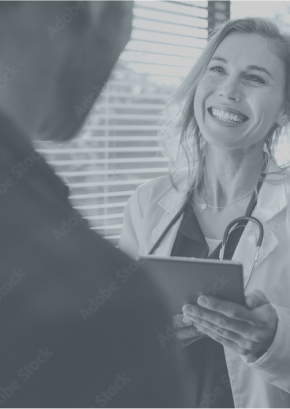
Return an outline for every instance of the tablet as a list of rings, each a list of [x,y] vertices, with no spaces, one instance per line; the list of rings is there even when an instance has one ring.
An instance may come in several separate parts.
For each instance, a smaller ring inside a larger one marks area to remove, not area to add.
[[[218,298],[240,304],[245,305],[243,278],[243,269],[242,264],[231,261],[177,257],[167,257],[148,256],[138,258],[143,266],[145,271],[157,286],[161,288],[167,297],[173,313],[178,314],[182,312],[182,306],[187,303],[196,304],[198,297],[202,294],[214,296]]]

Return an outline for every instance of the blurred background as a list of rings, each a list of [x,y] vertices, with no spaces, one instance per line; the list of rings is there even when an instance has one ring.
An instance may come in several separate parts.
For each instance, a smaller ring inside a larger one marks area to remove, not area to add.
[[[70,199],[74,207],[80,211],[88,220],[92,228],[115,245],[118,243],[122,226],[124,206],[135,189],[141,184],[167,173],[167,159],[162,156],[158,143],[158,135],[160,114],[168,98],[187,74],[204,46],[210,29],[227,19],[249,16],[268,16],[290,25],[290,2],[285,1],[136,1],[134,7],[133,29],[131,39],[119,59],[110,78],[99,99],[92,109],[86,123],[77,139],[63,144],[37,142],[36,147],[70,188]],[[277,161],[282,164],[287,160],[286,140],[282,140],[277,150]],[[79,115],[84,115],[87,111],[89,95],[85,95],[77,109]]]

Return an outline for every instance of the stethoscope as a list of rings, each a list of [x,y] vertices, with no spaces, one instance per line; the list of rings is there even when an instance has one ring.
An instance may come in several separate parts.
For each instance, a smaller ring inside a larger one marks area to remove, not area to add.
[[[221,244],[221,248],[219,254],[219,259],[222,260],[224,259],[225,248],[230,234],[233,230],[244,225],[244,222],[252,221],[257,225],[259,229],[259,233],[258,238],[256,244],[256,250],[252,267],[251,271],[253,271],[255,265],[258,259],[259,255],[260,248],[262,244],[264,236],[264,229],[262,223],[256,218],[251,215],[253,211],[257,201],[258,195],[264,179],[265,174],[263,173],[252,196],[247,209],[245,215],[241,217],[235,219],[230,222],[225,229],[222,240]],[[148,255],[152,255],[157,249],[173,226],[183,214],[191,199],[189,193],[184,203],[178,212],[170,222],[151,249]]]

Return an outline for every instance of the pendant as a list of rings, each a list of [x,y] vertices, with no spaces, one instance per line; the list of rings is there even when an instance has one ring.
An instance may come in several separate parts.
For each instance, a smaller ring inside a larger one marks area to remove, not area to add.
[[[205,203],[201,205],[201,209],[204,210],[206,209],[207,205]]]

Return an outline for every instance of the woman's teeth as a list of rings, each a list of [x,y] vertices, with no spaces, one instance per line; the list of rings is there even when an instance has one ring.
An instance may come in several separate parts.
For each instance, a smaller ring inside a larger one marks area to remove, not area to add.
[[[211,112],[213,116],[224,122],[228,122],[230,123],[234,122],[239,123],[244,122],[246,119],[246,117],[241,115],[231,113],[214,108],[211,108]]]

